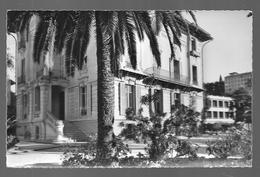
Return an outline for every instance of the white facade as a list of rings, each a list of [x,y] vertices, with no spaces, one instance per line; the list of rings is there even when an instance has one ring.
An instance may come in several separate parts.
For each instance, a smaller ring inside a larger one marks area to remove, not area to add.
[[[209,108],[207,112],[206,117],[205,123],[208,124],[221,123],[226,124],[230,124],[234,123],[235,111],[230,108],[233,103],[234,105],[234,100],[230,97],[220,96],[208,95],[207,98],[209,106]]]
[[[18,50],[16,70],[16,76],[18,77],[17,88],[17,121],[18,123],[17,134],[20,139],[27,138],[31,140],[56,140],[60,135],[60,126],[62,122],[64,127],[62,133],[69,138],[84,142],[84,135],[97,132],[97,82],[96,43],[94,34],[91,37],[90,42],[86,52],[87,60],[80,72],[76,69],[73,77],[69,76],[65,66],[66,61],[63,54],[59,55],[55,54],[52,50],[42,55],[38,64],[33,61],[33,36],[35,32],[35,27],[37,23],[37,17],[34,17],[31,22],[29,34],[26,30],[24,34],[18,35],[18,40],[21,41],[21,36],[26,37],[25,45]],[[174,60],[170,60],[170,46],[165,31],[160,32],[158,39],[161,56],[161,68],[157,67],[155,60],[150,49],[148,38],[141,42],[137,41],[137,69],[135,70],[129,66],[129,57],[127,54],[121,57],[120,70],[120,77],[114,77],[115,94],[114,107],[114,119],[115,117],[114,130],[115,134],[121,133],[117,123],[125,120],[125,109],[132,106],[137,112],[139,108],[143,108],[143,116],[149,116],[149,106],[145,105],[141,105],[140,100],[141,96],[148,94],[149,90],[147,85],[142,81],[153,73],[156,79],[156,85],[151,88],[151,93],[160,92],[160,101],[151,105],[152,111],[169,115],[171,105],[179,103],[189,106],[193,106],[196,111],[201,112],[203,107],[203,88],[202,47],[204,43],[211,39],[210,35],[199,28],[199,32],[208,37],[203,37],[194,33],[189,40],[187,35],[183,34],[181,38],[181,50],[175,45],[176,57]]]

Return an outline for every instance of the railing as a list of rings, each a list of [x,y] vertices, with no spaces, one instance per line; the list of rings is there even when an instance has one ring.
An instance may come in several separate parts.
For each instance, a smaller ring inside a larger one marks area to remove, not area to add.
[[[45,73],[44,69],[42,69],[36,72],[36,78],[45,77],[51,78],[64,79],[66,78],[65,73],[64,75],[63,70],[53,69],[49,71],[46,71]]]
[[[51,112],[47,112],[47,118],[51,123],[51,124],[55,126],[58,120]]]
[[[192,50],[191,52],[190,50],[190,55],[195,57],[199,57],[200,56],[198,52],[194,50]]]
[[[148,74],[152,74],[156,77],[160,79],[164,80],[168,82],[171,82],[185,84],[189,84],[189,80],[187,76],[182,75],[178,74],[180,75],[174,75],[174,72],[170,72],[166,70],[162,69],[158,69],[157,67],[152,67],[145,69],[144,73]]]

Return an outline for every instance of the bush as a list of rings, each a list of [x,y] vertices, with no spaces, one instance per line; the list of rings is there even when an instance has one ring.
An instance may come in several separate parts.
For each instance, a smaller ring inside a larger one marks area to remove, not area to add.
[[[181,156],[186,155],[193,158],[196,157],[196,148],[193,148],[189,142],[183,140],[179,140],[174,134],[177,135],[181,132],[186,135],[192,136],[191,132],[193,133],[194,128],[196,125],[196,118],[200,115],[182,104],[180,107],[174,107],[173,113],[171,117],[167,119],[162,115],[154,115],[150,117],[152,118],[143,117],[142,110],[139,110],[139,114],[136,116],[133,111],[129,107],[126,111],[126,117],[128,121],[125,123],[121,122],[120,126],[124,127],[120,135],[119,136],[129,140],[132,140],[138,143],[142,142],[148,145],[147,150],[149,157],[152,161],[157,161],[163,159],[171,154],[175,151],[177,152],[177,156]]]
[[[207,150],[209,154],[213,154],[214,155],[218,158],[222,158],[226,159],[228,156],[235,155],[242,155],[244,159],[248,159],[248,160],[252,158],[252,133],[250,130],[244,129],[242,125],[241,127],[239,124],[239,126],[230,128],[227,131],[227,135],[221,139],[219,140],[213,141],[208,143],[208,147]]]
[[[10,135],[8,136],[7,137],[7,149],[9,149],[15,146],[15,143],[16,145],[19,141],[16,136]]]
[[[114,162],[118,163],[120,158],[124,156],[126,156],[129,151],[128,147],[118,138],[116,137],[115,136],[112,142],[110,142],[110,146],[112,150],[111,158],[107,159],[104,163],[104,161],[101,162],[100,160],[96,159],[96,135],[94,136],[88,137],[89,141],[85,144],[78,147],[79,146],[75,147],[68,146],[65,151],[63,155],[63,161],[62,165],[65,166],[88,166],[90,167],[108,165],[106,166],[111,166],[111,164],[116,163]]]

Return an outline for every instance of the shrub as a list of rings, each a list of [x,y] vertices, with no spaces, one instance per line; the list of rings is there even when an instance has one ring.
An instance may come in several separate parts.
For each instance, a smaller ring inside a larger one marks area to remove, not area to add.
[[[251,159],[252,157],[252,133],[251,131],[246,129],[239,125],[240,126],[229,128],[227,131],[227,135],[222,138],[218,140],[214,141],[208,143],[208,147],[207,150],[209,154],[212,154],[219,158],[227,158],[228,156],[235,155],[241,155],[246,159]]]
[[[104,162],[104,161],[101,162],[100,160],[96,159],[96,135],[94,136],[88,137],[89,141],[85,144],[78,147],[79,146],[75,147],[68,146],[65,151],[63,155],[63,166],[87,166],[91,167],[105,165],[110,166],[116,162],[118,163],[120,158],[124,156],[126,156],[129,151],[128,146],[123,143],[118,137],[114,137],[113,141],[109,143],[112,150],[111,157]]]
[[[10,135],[8,136],[7,137],[7,149],[9,149],[15,146],[15,144],[16,144],[20,141],[15,137],[17,136]]]
[[[150,117],[152,118],[143,117],[142,110],[139,110],[139,115],[135,116],[133,111],[131,111],[131,108],[126,110],[126,117],[128,121],[124,124],[122,121],[120,125],[124,127],[120,135],[119,136],[129,140],[132,140],[138,143],[142,142],[148,144],[147,149],[146,149],[149,155],[149,158],[153,161],[157,161],[160,159],[164,158],[170,154],[172,154],[174,150],[176,151],[178,156],[188,155],[188,157],[196,157],[196,149],[192,147],[190,143],[184,140],[180,140],[173,134],[178,134],[179,129],[184,134],[191,136],[191,131],[196,124],[196,118],[200,115],[182,104],[180,107],[174,107],[173,113],[171,117],[167,119],[164,116],[166,115],[154,115]]]

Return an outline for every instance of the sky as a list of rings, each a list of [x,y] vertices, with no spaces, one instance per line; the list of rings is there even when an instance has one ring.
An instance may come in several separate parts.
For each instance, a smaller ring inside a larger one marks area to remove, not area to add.
[[[214,39],[205,46],[203,58],[204,58],[204,82],[214,82],[219,80],[220,74],[223,78],[232,72],[236,72],[240,73],[252,71],[252,16],[247,18],[249,11],[245,10],[241,11],[215,11],[194,11],[197,21],[198,25],[208,32]],[[7,47],[10,48],[10,53],[15,54],[15,45],[13,37],[7,35]],[[12,79],[15,76],[11,74]],[[188,18],[191,17],[184,15]]]
[[[245,10],[243,11],[195,11],[195,16],[196,16],[198,25],[208,32],[214,39],[205,46],[204,61],[204,82],[214,82],[219,80],[220,74],[223,78],[232,72],[236,72],[240,73],[252,71],[252,16],[247,18],[249,11]]]

